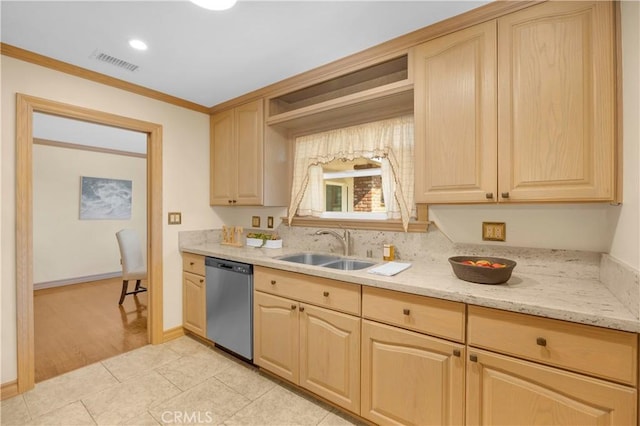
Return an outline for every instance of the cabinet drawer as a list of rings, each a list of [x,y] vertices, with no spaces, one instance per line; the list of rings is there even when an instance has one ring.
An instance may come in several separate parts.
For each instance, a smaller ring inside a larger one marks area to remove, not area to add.
[[[360,285],[347,283],[313,276],[255,266],[254,271],[254,288],[257,290],[328,308],[353,314],[360,315]]]
[[[522,314],[474,306],[468,306],[468,345],[483,348],[608,379],[635,386],[637,382],[637,334]]]
[[[183,271],[189,272],[200,275],[205,275],[205,256],[184,252],[182,255],[183,259]]]
[[[362,305],[363,317],[432,335],[442,337],[464,343],[465,315],[465,304],[388,290],[364,286]]]

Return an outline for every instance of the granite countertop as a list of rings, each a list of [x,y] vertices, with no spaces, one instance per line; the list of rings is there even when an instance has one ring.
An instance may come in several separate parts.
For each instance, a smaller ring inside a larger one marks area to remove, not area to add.
[[[455,277],[449,264],[445,262],[423,261],[412,261],[410,268],[391,277],[377,275],[366,272],[369,268],[358,271],[345,271],[284,261],[274,258],[288,254],[302,252],[293,248],[273,249],[246,247],[232,247],[209,242],[183,245],[181,251],[231,260],[359,284],[471,304],[620,330],[640,333],[640,320],[626,307],[598,280],[525,273],[520,273],[516,267],[509,282],[499,285],[485,285],[466,282]]]

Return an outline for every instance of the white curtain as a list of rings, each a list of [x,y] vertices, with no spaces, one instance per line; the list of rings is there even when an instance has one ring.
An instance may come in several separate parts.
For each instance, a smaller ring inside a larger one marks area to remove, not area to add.
[[[406,232],[413,208],[414,192],[414,161],[413,148],[414,142],[413,119],[411,115],[329,131],[297,138],[295,144],[294,172],[291,199],[289,210],[289,223],[293,220],[296,211],[301,215],[319,216],[324,211],[322,165],[328,163],[337,158],[349,160],[378,157],[382,158],[383,193],[388,217],[395,219],[401,218]]]

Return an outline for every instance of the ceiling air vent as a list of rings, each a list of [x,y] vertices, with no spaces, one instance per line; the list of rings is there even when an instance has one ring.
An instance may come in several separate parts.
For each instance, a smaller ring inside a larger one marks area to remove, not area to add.
[[[104,62],[123,69],[132,72],[136,71],[139,67],[139,66],[126,61],[101,52],[96,51],[90,56],[99,61]]]

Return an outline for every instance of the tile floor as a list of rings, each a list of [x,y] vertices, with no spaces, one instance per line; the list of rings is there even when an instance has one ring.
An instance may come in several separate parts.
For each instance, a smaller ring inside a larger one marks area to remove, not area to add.
[[[149,345],[39,383],[33,390],[0,403],[0,425],[153,425],[164,424],[249,425],[361,425],[362,423],[327,405],[312,398],[236,359],[223,352],[185,336],[161,345]]]

